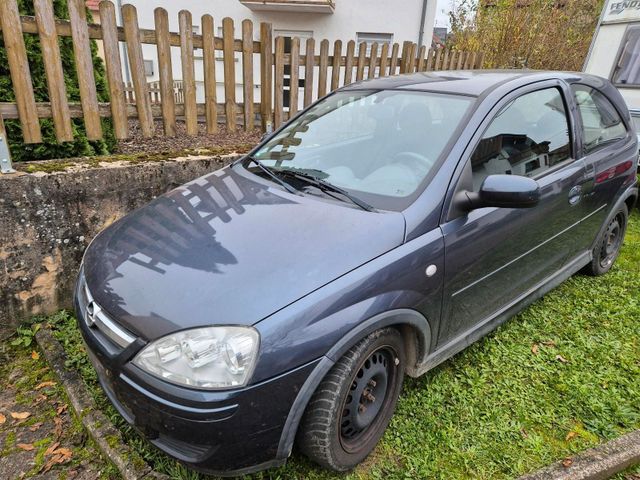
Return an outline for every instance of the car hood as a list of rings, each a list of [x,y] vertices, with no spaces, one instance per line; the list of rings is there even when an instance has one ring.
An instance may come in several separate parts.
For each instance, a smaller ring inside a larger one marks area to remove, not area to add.
[[[186,328],[217,324],[251,325],[351,270],[401,244],[405,227],[403,214],[395,212],[370,212],[310,195],[300,196],[287,193],[250,174],[240,166],[225,168],[202,177],[161,196],[146,206],[126,216],[99,234],[86,252],[83,265],[85,278],[95,301],[117,321],[137,335],[149,340]]]

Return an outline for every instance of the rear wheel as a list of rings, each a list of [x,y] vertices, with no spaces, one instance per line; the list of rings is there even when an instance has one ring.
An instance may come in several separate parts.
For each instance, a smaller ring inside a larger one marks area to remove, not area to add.
[[[599,238],[593,251],[593,257],[592,261],[585,269],[585,273],[596,276],[605,274],[611,269],[620,252],[626,231],[628,216],[628,211],[627,207],[624,203],[609,220],[609,222]]]
[[[346,471],[353,468],[367,457],[375,447],[386,428],[394,411],[401,388],[405,361],[402,337],[396,329],[386,328],[372,333],[349,350],[334,366],[321,383],[308,404],[300,426],[297,443],[300,450],[312,460],[327,468],[337,471]]]

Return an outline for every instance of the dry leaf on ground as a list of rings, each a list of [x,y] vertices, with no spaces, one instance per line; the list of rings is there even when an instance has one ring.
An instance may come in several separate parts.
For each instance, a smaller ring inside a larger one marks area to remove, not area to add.
[[[556,360],[561,362],[562,363],[568,363],[568,360],[561,355],[557,355],[555,358]]]
[[[19,420],[23,420],[29,417],[32,414],[29,412],[11,412],[11,414],[10,414],[13,419]]]
[[[56,385],[56,382],[52,381],[46,381],[39,384],[34,388],[37,390],[39,390],[47,387]]]
[[[30,432],[31,431],[34,432],[38,430],[43,424],[43,422],[38,422],[29,427]]]
[[[570,467],[573,463],[573,460],[570,458],[565,458],[562,462],[562,466],[566,468]]]
[[[59,406],[56,411],[58,416],[59,415],[60,415],[68,409],[68,405],[67,404],[63,404]]]
[[[38,360],[40,358],[39,353],[34,350],[31,354],[31,358],[34,360]]]
[[[533,344],[533,346],[531,348],[531,352],[535,355],[537,355],[539,352],[539,348],[538,344]]]
[[[6,416],[2,414],[0,414],[0,425],[4,424],[6,421]]]
[[[35,449],[35,448],[32,444],[28,444],[20,443],[16,445],[18,446],[17,447],[25,451],[31,451]]]
[[[566,441],[570,441],[572,439],[577,436],[577,432],[573,431],[571,431],[566,435],[565,439]]]

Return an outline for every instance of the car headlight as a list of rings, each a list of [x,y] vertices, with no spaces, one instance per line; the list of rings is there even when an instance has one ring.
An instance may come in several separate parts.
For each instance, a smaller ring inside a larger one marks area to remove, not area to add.
[[[147,372],[169,382],[195,388],[212,390],[243,387],[249,380],[255,365],[259,344],[259,333],[251,327],[227,326],[215,326],[188,330],[169,335],[150,343],[134,358],[133,363]]]

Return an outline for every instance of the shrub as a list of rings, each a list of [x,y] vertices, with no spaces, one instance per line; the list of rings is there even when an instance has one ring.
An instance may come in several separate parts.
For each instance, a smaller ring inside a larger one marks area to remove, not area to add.
[[[88,141],[82,118],[72,119],[73,141],[62,143],[56,141],[53,119],[40,119],[43,142],[38,144],[27,144],[23,142],[19,120],[5,120],[9,146],[14,161],[20,161],[83,156],[104,155],[112,152],[116,143],[110,119],[102,119],[103,140],[95,141]],[[36,102],[49,102],[49,95],[38,35],[24,34],[25,42]],[[80,96],[71,37],[59,37],[59,42],[68,102],[80,102]],[[2,36],[0,36],[0,102],[15,102],[7,59],[7,55]],[[109,98],[104,66],[97,54],[97,44],[92,40],[91,45],[97,93],[99,102],[108,102]],[[54,17],[68,19],[67,0],[53,0]],[[28,0],[18,0],[20,15],[34,15],[33,3]]]
[[[603,4],[603,0],[461,0],[450,15],[452,26],[452,42],[454,47],[463,50],[480,50],[485,52],[485,68],[521,68],[581,71]]]

